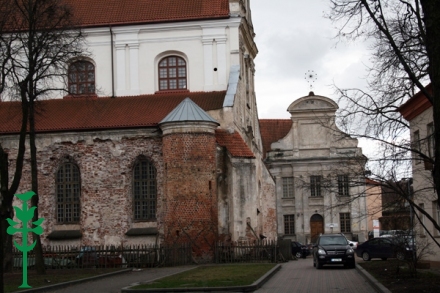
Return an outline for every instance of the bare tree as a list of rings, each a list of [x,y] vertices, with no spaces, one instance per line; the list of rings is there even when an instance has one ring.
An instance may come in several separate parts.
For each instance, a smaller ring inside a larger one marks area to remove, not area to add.
[[[73,10],[62,1],[54,0],[1,0],[2,11],[0,21],[2,25],[0,35],[0,60],[2,64],[2,82],[1,87],[3,99],[20,100],[22,107],[22,125],[19,137],[19,147],[12,184],[9,186],[7,151],[0,146],[1,162],[1,184],[2,198],[1,207],[3,224],[5,218],[10,217],[12,213],[12,200],[20,182],[24,156],[26,135],[29,135],[31,166],[32,190],[37,194],[32,201],[32,206],[38,206],[38,178],[36,141],[36,115],[40,109],[38,101],[47,96],[50,92],[64,90],[68,63],[71,59],[85,54],[83,47],[84,37],[78,25],[80,23],[74,22]],[[41,254],[36,260],[37,269],[40,273],[44,272],[44,264]],[[37,251],[42,248],[38,235],[33,234],[37,242]],[[1,232],[5,231],[6,226],[4,225]],[[38,211],[33,217],[38,218]],[[2,247],[5,241],[1,241]]]
[[[372,165],[372,179],[386,185],[410,174],[411,154],[415,154],[423,160],[433,165],[431,183],[439,199],[440,189],[440,164],[436,164],[436,158],[440,158],[440,101],[437,97],[440,91],[440,1],[428,0],[331,0],[332,8],[328,17],[339,25],[338,37],[351,40],[360,38],[371,41],[371,65],[368,69],[368,89],[347,89],[335,88],[346,108],[339,113],[340,125],[344,131],[355,137],[373,140],[378,148],[378,154]],[[422,92],[433,106],[434,136],[434,157],[428,154],[409,141],[409,125],[397,110],[397,109],[418,91]],[[440,227],[436,220],[414,203],[413,196],[401,190],[398,194],[404,199],[419,213],[423,215],[440,231]],[[419,189],[413,193],[423,193]]]

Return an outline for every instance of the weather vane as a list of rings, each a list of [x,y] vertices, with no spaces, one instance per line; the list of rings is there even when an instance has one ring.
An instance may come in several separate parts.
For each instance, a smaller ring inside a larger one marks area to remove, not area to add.
[[[313,88],[313,84],[317,79],[317,74],[312,70],[308,70],[306,74],[305,72],[305,78],[309,84],[310,88],[310,90],[311,92]]]

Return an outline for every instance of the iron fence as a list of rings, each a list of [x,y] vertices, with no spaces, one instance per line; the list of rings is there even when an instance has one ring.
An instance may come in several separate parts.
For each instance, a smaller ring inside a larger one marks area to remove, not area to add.
[[[116,247],[114,246],[43,246],[43,256],[45,267],[49,269],[90,268],[138,268],[187,265],[193,264],[192,251],[192,246],[189,244],[178,244],[170,246],[164,245],[128,245]],[[214,245],[214,258],[211,260],[215,263],[235,263],[240,262],[245,263],[268,262],[274,263],[291,259],[291,251],[290,240],[263,240],[259,241],[219,242]],[[13,268],[17,270],[23,267],[22,253],[15,248],[13,250]],[[32,270],[35,266],[35,250],[31,250],[28,254],[28,268]]]
[[[229,242],[218,242],[215,247],[215,263],[227,263],[244,262],[248,263],[259,262],[270,262],[274,263],[291,259],[291,255],[290,240],[285,241],[285,240],[278,241],[270,240],[263,240],[259,241],[251,241]]]
[[[192,259],[191,256],[192,250],[190,244],[180,244],[171,246],[159,245],[141,245],[121,246],[117,247],[113,246],[43,246],[43,256],[45,267],[49,269],[74,268],[139,268],[165,266],[174,266],[191,264]],[[21,269],[23,265],[22,253],[15,248],[13,250],[13,269]],[[28,253],[28,268],[32,269],[35,265],[35,250]]]

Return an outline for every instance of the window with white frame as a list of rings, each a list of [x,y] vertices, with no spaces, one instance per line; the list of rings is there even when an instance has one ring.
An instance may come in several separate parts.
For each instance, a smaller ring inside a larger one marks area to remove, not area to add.
[[[428,152],[430,157],[433,158],[434,158],[435,141],[434,138],[434,127],[433,123],[429,123],[427,126],[427,134]]]
[[[321,197],[321,182],[322,176],[310,176],[310,186],[311,196],[314,197]]]
[[[338,175],[337,179],[338,181],[338,195],[341,196],[349,196],[349,179],[348,175]]]
[[[343,233],[350,233],[351,231],[351,226],[350,213],[340,213],[340,232]]]
[[[421,225],[420,224],[419,230],[421,235],[425,235],[426,232],[424,227],[423,227],[425,224],[425,215],[423,213],[419,213],[419,217]],[[426,209],[424,207],[424,203],[420,203],[419,206],[422,210]]]
[[[293,177],[283,177],[282,180],[283,194],[283,198],[289,198],[294,197],[293,186],[294,188],[293,181]]]
[[[437,223],[440,223],[440,208],[439,201],[435,201],[433,202],[434,216]],[[440,235],[440,233],[436,228],[435,231],[437,231],[437,235]]]
[[[284,215],[284,234],[288,235],[292,235],[295,234],[295,216],[293,215]]]
[[[414,155],[416,159],[415,158],[415,163],[417,164],[421,163],[421,159],[420,155],[419,155],[421,151],[420,134],[419,130],[415,131],[414,130],[413,137],[413,146],[412,146],[414,151]]]

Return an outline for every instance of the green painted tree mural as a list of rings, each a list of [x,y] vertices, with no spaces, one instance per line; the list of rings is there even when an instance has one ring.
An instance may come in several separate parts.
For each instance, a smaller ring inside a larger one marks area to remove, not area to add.
[[[34,216],[36,208],[37,207],[33,206],[28,209],[28,202],[36,193],[32,191],[28,191],[28,192],[21,194],[14,195],[23,201],[21,209],[14,206],[17,218],[21,221],[21,229],[14,226],[20,225],[20,223],[16,222],[9,218],[7,220],[10,226],[7,229],[7,233],[11,235],[18,233],[22,233],[22,245],[18,244],[14,239],[14,244],[17,249],[23,253],[23,260],[22,264],[23,270],[23,276],[22,285],[19,286],[19,288],[32,288],[28,284],[27,271],[28,261],[27,257],[29,252],[35,247],[36,241],[29,245],[28,244],[28,233],[33,232],[36,234],[40,235],[43,233],[43,229],[41,225],[45,218],[40,218],[33,222],[32,223],[34,227],[32,228],[29,227],[28,223]]]

